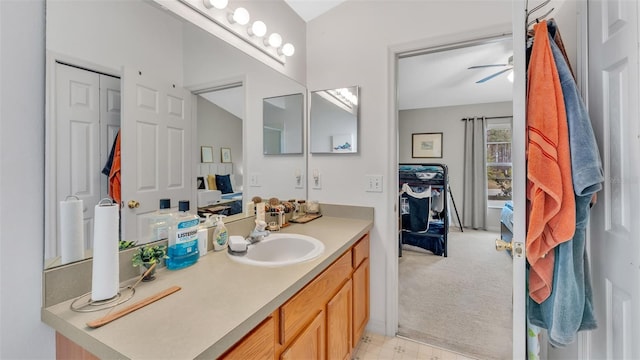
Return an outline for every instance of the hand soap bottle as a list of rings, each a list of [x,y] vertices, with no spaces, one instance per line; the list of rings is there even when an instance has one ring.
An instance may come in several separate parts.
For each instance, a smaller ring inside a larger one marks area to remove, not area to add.
[[[198,216],[189,213],[189,201],[179,201],[179,211],[173,219],[172,225],[169,228],[168,250],[167,254],[169,258],[166,261],[167,270],[175,270],[187,267],[197,262],[199,256],[197,231],[198,233],[199,220]]]
[[[150,241],[155,241],[169,238],[168,237],[168,229],[171,223],[172,214],[171,213],[171,206],[170,199],[166,198],[159,200],[159,209],[156,213],[152,215],[149,222],[150,224]]]
[[[228,232],[222,220],[225,215],[218,215],[217,217],[216,224],[213,236],[214,251],[220,251],[226,249],[228,245]]]
[[[199,225],[198,230],[198,242],[199,256],[201,257],[207,255],[208,247],[208,229],[213,226],[211,215],[213,214],[206,214],[206,220]]]

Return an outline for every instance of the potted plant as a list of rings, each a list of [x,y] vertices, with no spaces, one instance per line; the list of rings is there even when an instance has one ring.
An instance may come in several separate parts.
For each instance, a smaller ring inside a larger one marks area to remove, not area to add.
[[[138,248],[134,253],[132,260],[132,265],[135,267],[140,267],[141,274],[144,274],[152,265],[160,262],[164,259],[169,258],[166,254],[167,247],[162,245],[145,245]],[[143,279],[143,281],[150,281],[155,279],[155,268],[148,274]]]

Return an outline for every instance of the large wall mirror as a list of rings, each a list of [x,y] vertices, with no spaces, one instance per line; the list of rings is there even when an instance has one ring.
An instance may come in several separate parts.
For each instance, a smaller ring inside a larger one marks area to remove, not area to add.
[[[358,153],[358,138],[359,108],[358,103],[359,95],[357,85],[351,87],[321,90],[311,92],[310,105],[310,153]]]
[[[303,152],[304,105],[304,97],[302,93],[272,97],[263,99],[263,151],[265,155],[300,154]]]
[[[306,198],[306,189],[295,188],[290,175],[298,169],[306,169],[306,156],[287,158],[286,164],[272,165],[262,152],[262,130],[263,99],[288,94],[306,94],[305,87],[209,33],[151,2],[143,0],[114,1],[46,0],[46,49],[47,55],[46,104],[45,245],[44,268],[62,265],[61,251],[64,246],[60,232],[60,203],[70,194],[82,199],[84,241],[82,258],[91,257],[93,224],[92,210],[99,200],[109,196],[109,177],[102,172],[118,136],[121,141],[121,239],[141,244],[148,240],[148,216],[158,208],[160,198],[169,197],[174,208],[180,200],[190,200],[192,211],[197,207],[197,178],[209,174],[231,175],[233,201],[241,201],[241,211],[235,218],[247,216],[245,203],[254,195],[268,196],[275,194],[283,198]],[[247,186],[247,174],[260,173],[263,182],[260,187]],[[213,148],[213,162],[201,162],[201,146]],[[74,105],[67,108],[56,105],[56,100]],[[62,78],[68,79],[66,88],[55,82]],[[91,120],[82,120],[89,113]],[[220,91],[226,87],[235,91]],[[221,158],[221,150],[228,158]]]

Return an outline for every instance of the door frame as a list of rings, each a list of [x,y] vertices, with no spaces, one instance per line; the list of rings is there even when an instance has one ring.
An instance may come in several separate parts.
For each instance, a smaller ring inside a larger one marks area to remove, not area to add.
[[[525,39],[526,7],[525,0],[512,0],[512,22],[510,26],[496,26],[478,29],[470,40],[469,33],[460,33],[392,46],[388,48],[389,98],[389,152],[395,155],[394,166],[389,166],[387,175],[392,189],[398,189],[397,166],[399,159],[397,82],[398,62],[399,55],[427,49],[433,50],[444,47],[474,43],[487,39],[512,34],[514,51],[514,76],[512,161],[513,165],[513,183],[521,186],[513,186],[514,216],[514,244],[519,243],[522,250],[519,256],[514,257],[513,266],[513,337],[512,350],[513,358],[522,358],[526,353],[526,258],[524,250],[525,228],[525,181],[526,177],[525,158],[525,115],[526,75],[525,54],[526,48]],[[399,249],[396,245],[397,233],[396,219],[398,215],[397,200],[397,191],[389,191],[387,201],[393,205],[394,218],[389,220],[389,251],[385,254],[387,263],[386,282],[390,288],[385,299],[387,317],[385,327],[387,335],[396,334],[398,329],[398,255]]]

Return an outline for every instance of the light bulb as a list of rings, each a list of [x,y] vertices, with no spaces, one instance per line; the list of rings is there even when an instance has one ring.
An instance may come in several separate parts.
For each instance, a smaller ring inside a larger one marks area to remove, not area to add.
[[[507,76],[508,82],[509,80],[512,84],[514,81],[514,73],[512,70]]]
[[[250,18],[249,12],[245,8],[239,7],[229,16],[229,21],[232,23],[237,23],[241,25],[245,25],[249,22]]]
[[[289,57],[292,56],[295,52],[295,47],[290,43],[285,43],[279,51],[279,53]]]
[[[212,8],[212,7],[220,10],[225,8],[228,4],[228,0],[203,0],[204,5],[208,8]]]
[[[257,36],[258,37],[262,37],[266,34],[267,28],[265,23],[261,21],[254,21],[251,27],[249,27],[247,31],[248,31],[249,35]]]
[[[266,45],[276,48],[280,47],[282,44],[282,36],[277,33],[272,33],[265,42]]]

